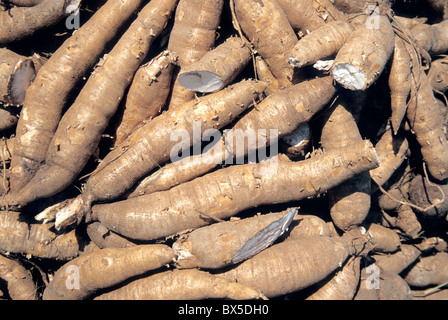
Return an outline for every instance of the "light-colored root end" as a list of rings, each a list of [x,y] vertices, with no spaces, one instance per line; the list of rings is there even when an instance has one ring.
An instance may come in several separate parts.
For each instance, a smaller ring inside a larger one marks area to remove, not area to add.
[[[22,105],[25,98],[26,89],[27,90],[31,83],[35,78],[36,74],[34,66],[32,61],[27,59],[18,63],[15,68],[16,68],[14,73],[11,77],[9,85],[9,93],[10,103],[14,105]]]
[[[55,215],[55,228],[59,231],[63,230],[69,226],[79,223],[90,208],[90,203],[86,203],[82,195],[81,195],[69,202],[68,202],[57,211]]]
[[[66,206],[68,201],[67,200],[63,201],[63,202],[55,204],[47,208],[35,216],[34,219],[45,224],[49,222],[55,221],[56,215],[59,210]]]
[[[288,60],[288,63],[292,66],[298,68],[302,67],[303,65],[303,63],[299,60],[294,57],[290,57]]]
[[[341,84],[344,88],[352,90],[361,90],[365,89],[366,85],[366,77],[359,67],[357,67],[351,64],[338,64],[334,66],[332,71],[333,77],[337,82]]]
[[[81,0],[73,0],[69,1],[66,7],[65,12],[66,14],[70,14],[74,13],[79,9],[81,2]]]
[[[330,71],[333,65],[334,61],[335,60],[318,60],[313,66],[316,70],[323,71]]]
[[[223,80],[217,74],[207,71],[192,71],[190,72],[185,72],[178,75],[178,81],[186,88],[192,91],[204,93],[213,92],[220,90],[224,84]]]

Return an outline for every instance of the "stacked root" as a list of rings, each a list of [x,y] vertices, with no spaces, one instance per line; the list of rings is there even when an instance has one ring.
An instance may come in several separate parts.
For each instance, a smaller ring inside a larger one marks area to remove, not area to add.
[[[0,1],[0,128],[1,132],[0,299],[264,299],[275,298],[321,300],[446,298],[448,278],[448,156],[447,67],[448,39],[447,5],[431,0],[423,12],[426,18],[408,18],[417,8],[397,1],[257,0],[180,0]],[[79,30],[67,30],[77,18]]]

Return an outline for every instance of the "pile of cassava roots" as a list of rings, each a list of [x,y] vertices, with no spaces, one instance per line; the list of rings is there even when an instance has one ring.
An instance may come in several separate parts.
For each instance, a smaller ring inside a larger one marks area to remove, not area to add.
[[[373,300],[448,299],[448,99],[448,1],[442,0],[67,0],[0,0],[0,300],[89,300],[210,299]]]

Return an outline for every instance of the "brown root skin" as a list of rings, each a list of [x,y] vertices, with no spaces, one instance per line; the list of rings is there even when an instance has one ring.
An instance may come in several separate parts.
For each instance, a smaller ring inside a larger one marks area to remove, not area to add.
[[[16,131],[17,149],[11,163],[11,191],[17,191],[24,187],[31,179],[46,157],[46,153],[58,125],[68,97],[78,82],[97,61],[103,51],[106,44],[113,39],[121,27],[141,5],[142,0],[131,0],[127,1],[113,0],[106,3],[83,25],[53,53],[50,59],[43,65],[35,79],[28,89],[22,109]]]
[[[367,216],[371,206],[371,199],[370,195],[371,189],[371,182],[369,172],[364,172],[328,191],[331,218],[335,225],[341,230],[346,231],[361,224]],[[356,122],[351,112],[349,105],[340,97],[330,109],[326,110],[323,117],[323,126],[321,136],[321,141],[322,147],[326,150],[336,150],[342,147],[346,147],[351,145],[355,145],[363,140],[360,133]],[[342,132],[340,128],[345,128]]]
[[[408,52],[405,44],[403,40],[397,36],[395,36],[395,41],[394,52],[390,69],[389,81],[388,82],[391,93],[391,123],[394,133],[396,135],[406,114],[407,104],[408,99],[411,89],[411,58]]]
[[[85,191],[67,206],[63,206],[61,211],[56,218],[56,226],[59,230],[73,223],[79,223],[84,215],[90,210],[90,204],[97,201],[114,200],[131,188],[137,181],[156,168],[169,160],[173,151],[180,146],[185,148],[185,144],[192,145],[198,141],[192,141],[193,130],[199,122],[201,126],[200,139],[205,129],[220,129],[229,123],[245,110],[250,107],[266,87],[265,83],[252,80],[246,80],[230,86],[216,93],[210,94],[176,109],[167,112],[155,118],[132,133],[119,148],[115,148],[105,157],[100,165],[90,176],[85,187]],[[189,133],[188,140],[179,142],[170,138],[173,132]],[[116,170],[117,166],[122,169]],[[122,181],[117,183],[112,181]]]
[[[224,87],[232,82],[248,64],[251,58],[251,49],[245,44],[244,40],[238,37],[230,37],[223,43],[205,54],[200,60],[189,65],[183,68],[178,75],[178,80],[183,86],[192,91],[204,93],[213,92],[220,90]]]
[[[417,175],[410,181],[409,190],[409,199],[412,204],[416,205],[419,209],[415,209],[419,216],[437,218],[443,218],[447,215],[448,209],[448,183],[437,183],[429,181],[421,175]]]
[[[15,113],[14,110],[9,107],[3,107],[5,108],[0,108],[0,131],[8,130],[14,128],[18,122],[18,118]]]
[[[380,161],[380,166],[370,171],[370,176],[377,186],[383,186],[391,177],[402,164],[410,152],[409,148],[409,144],[406,138],[401,135],[393,135],[392,129],[388,128],[383,134],[375,145]]]
[[[49,197],[63,190],[71,184],[84,168],[99,144],[101,136],[118,107],[119,103],[135,72],[147,54],[152,43],[165,27],[178,0],[153,0],[140,11],[138,17],[125,32],[109,53],[103,65],[98,67],[85,84],[74,102],[61,119],[48,148],[45,162],[39,169],[31,180],[18,192],[12,192],[9,198],[10,204],[23,206],[38,199]],[[98,106],[92,109],[92,105]]]
[[[135,280],[130,283],[112,291],[95,297],[95,300],[181,300],[222,299],[245,300],[262,298],[263,296],[256,290],[233,281],[230,281],[203,271],[194,269],[190,270],[172,270],[158,273],[141,279]]]
[[[269,67],[262,57],[258,56],[257,55],[255,59],[256,71],[257,69],[257,74],[260,80],[266,82],[268,85],[265,91],[266,96],[268,96],[273,93],[279,90],[280,85],[278,81],[274,76],[270,70]]]
[[[298,41],[291,51],[290,56],[288,61],[290,65],[299,68],[314,64],[319,60],[324,60],[333,57],[345,43],[354,30],[347,21],[331,21],[306,35]],[[322,41],[323,38],[327,41]]]
[[[0,44],[4,44],[23,39],[32,35],[39,30],[54,25],[75,11],[80,3],[80,0],[43,0],[40,4],[30,7],[14,7],[4,11],[0,11]]]
[[[177,79],[178,73],[185,67],[199,60],[209,51],[215,46],[216,31],[221,20],[221,15],[224,4],[224,0],[180,0],[176,10],[173,28],[170,34],[168,45],[168,50],[174,53],[178,58],[178,70],[175,70],[173,77],[174,81],[173,86],[169,100],[169,109],[174,109],[194,99],[194,92],[187,89],[181,85]]]
[[[139,67],[134,76],[125,99],[123,114],[116,130],[114,147],[121,143],[134,129],[138,125],[143,121],[149,121],[156,116],[159,115],[167,100],[171,86],[172,71],[177,58],[173,54],[168,51],[164,51],[146,64]]]
[[[219,276],[251,287],[259,291],[269,298],[289,293],[303,289],[312,285],[324,279],[344,263],[351,253],[350,243],[346,240],[342,238],[315,237],[297,240],[281,242],[272,246],[261,252],[257,255],[243,262],[236,267],[218,274]],[[318,265],[314,261],[319,261]]]
[[[18,54],[6,48],[0,48],[0,102],[8,105],[22,105],[24,100],[26,91],[35,77],[37,73],[32,59]]]
[[[436,24],[428,25],[430,24],[419,24],[415,26],[410,29],[414,40],[419,48],[425,50],[429,55],[433,56],[446,53],[448,50],[448,21],[444,21]]]
[[[332,3],[332,0],[318,0],[320,1],[312,0],[277,0],[277,1],[286,14],[291,25],[294,29],[300,32],[302,36],[319,28],[332,21],[344,21],[345,19],[344,14],[337,9]]]
[[[381,268],[382,271],[386,272],[390,272],[398,274],[402,272],[418,259],[422,253],[416,246],[412,245],[403,244],[397,252],[389,254],[377,254],[373,255],[376,265]]]
[[[43,2],[43,0],[2,0],[4,1],[0,1],[0,4],[4,4],[3,3],[10,5],[14,5],[20,7],[31,7],[39,4]]]
[[[434,95],[433,90],[425,73],[420,67],[420,74],[418,78],[420,85],[416,95],[412,95],[407,111],[407,119],[419,145],[423,159],[427,166],[427,170],[432,177],[438,181],[442,181],[448,178],[448,141],[444,131],[444,125],[445,121],[441,113],[441,110],[438,102]]]
[[[100,221],[108,228],[126,237],[143,240],[156,239],[175,234],[181,231],[206,225],[213,221],[208,216],[220,219],[226,219],[246,209],[265,204],[283,203],[316,196],[360,173],[378,166],[375,152],[370,142],[364,141],[358,145],[354,145],[297,162],[289,162],[283,161],[229,166],[168,190],[108,204],[93,205],[90,219]],[[149,208],[148,203],[152,204]]]
[[[373,251],[378,252],[384,252],[391,253],[399,250],[401,243],[399,235],[395,231],[391,229],[387,228],[375,223],[371,223],[367,229],[367,233],[370,237],[370,241],[373,245]]]
[[[360,286],[354,298],[356,300],[412,300],[413,298],[411,290],[409,286],[403,278],[395,273],[391,272],[383,272],[377,265],[369,265],[368,267],[361,270]]]
[[[8,258],[0,254],[0,279],[6,282],[9,296],[12,300],[38,300],[37,287],[34,281],[30,272],[26,269],[17,261]]]
[[[432,61],[431,66],[428,73],[428,79],[430,82],[433,89],[441,93],[445,93],[448,89],[448,56],[443,58],[437,59]]]
[[[20,254],[59,260],[69,260],[79,255],[80,249],[83,245],[83,240],[77,235],[76,230],[72,230],[64,234],[59,235],[52,231],[53,224],[30,224],[20,220],[20,214],[16,212],[0,211],[0,250],[4,252],[20,253]]]
[[[166,264],[170,263],[174,257],[174,252],[169,246],[161,244],[153,244],[149,245],[142,245],[126,248],[112,248],[97,250],[91,253],[80,256],[68,262],[56,271],[52,280],[45,289],[43,296],[43,300],[80,300],[88,297],[100,289],[104,289],[118,284],[132,277],[160,268]],[[76,271],[79,276],[79,283],[73,284],[80,286],[77,288],[71,288],[66,285],[72,278]]]
[[[388,17],[380,15],[368,17],[369,20],[359,26],[351,35],[336,56],[331,72],[334,79],[346,89],[355,90],[366,90],[376,81],[383,71],[393,52],[395,34]]]
[[[412,287],[420,288],[424,287],[440,285],[448,281],[448,252],[439,252],[433,255],[425,256],[420,257],[419,261],[409,270],[404,277],[405,281]]]
[[[282,212],[259,215],[249,218],[233,221],[220,222],[194,230],[182,237],[172,245],[177,254],[176,261],[176,267],[181,268],[192,268],[197,267],[211,269],[217,269],[222,268],[230,264],[232,256],[251,238],[259,231],[285,215],[287,211]],[[287,240],[291,240],[317,236],[329,236],[329,232],[327,227],[323,220],[313,215],[301,215],[299,214],[291,224],[287,233]]]
[[[250,133],[254,130],[268,130],[272,128],[279,129],[278,138],[280,139],[293,133],[300,125],[304,125],[328,103],[336,91],[330,76],[306,81],[274,93],[260,102],[237,121],[231,129],[235,132]],[[129,198],[158,191],[166,190],[181,183],[189,181],[210,171],[226,161],[235,162],[234,157],[244,158],[249,152],[253,154],[255,150],[244,142],[244,151],[239,152],[236,150],[232,151],[232,143],[223,138],[212,148],[196,157],[192,156],[186,162],[178,161],[168,164],[156,171],[139,183],[127,197]],[[270,145],[270,136],[262,144]]]
[[[288,63],[288,55],[298,40],[291,26],[285,13],[276,0],[266,0],[262,1],[252,0],[234,0],[236,18],[244,34],[267,64],[272,73],[279,82],[281,88],[289,86],[295,81],[294,69]]]
[[[353,256],[348,259],[344,266],[333,275],[330,280],[317,286],[316,291],[306,298],[306,300],[352,300],[356,293],[360,278],[360,267],[361,257],[357,257]]]

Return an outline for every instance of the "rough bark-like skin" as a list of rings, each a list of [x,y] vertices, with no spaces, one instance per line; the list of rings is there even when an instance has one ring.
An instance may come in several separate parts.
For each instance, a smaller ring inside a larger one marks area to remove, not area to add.
[[[448,141],[444,132],[444,120],[438,103],[434,96],[432,88],[426,75],[422,69],[420,75],[420,86],[418,91],[416,97],[412,96],[407,111],[407,116],[410,126],[413,131],[420,146],[421,153],[426,164],[429,172],[433,178],[441,181],[448,178]]]
[[[182,69],[178,76],[178,80],[184,85],[188,85],[188,80],[182,79],[186,76],[194,74],[198,72],[208,72],[213,74],[222,81],[221,82],[220,87],[218,87],[213,90],[207,89],[207,85],[203,85],[194,90],[194,88],[190,88],[190,90],[202,92],[209,92],[218,91],[233,81],[238,74],[247,66],[251,58],[251,51],[241,38],[237,37],[231,37],[223,43],[207,53],[198,61],[191,64],[183,68]]]
[[[96,201],[114,200],[128,190],[143,177],[156,168],[166,162],[181,149],[186,148],[200,142],[206,129],[214,129],[218,130],[227,125],[246,109],[250,107],[267,86],[260,81],[246,80],[228,87],[216,93],[210,94],[200,99],[192,101],[180,107],[162,114],[133,132],[120,146],[109,153],[95,171],[90,175],[84,192],[59,211],[56,217],[56,229],[64,228],[69,224],[80,221],[90,208],[91,204]],[[179,138],[183,139],[179,143]]]
[[[0,211],[0,250],[6,252],[18,253],[26,255],[30,255],[43,258],[47,258],[61,260],[68,260],[78,256],[80,249],[80,242],[76,236],[75,229],[65,234],[59,235],[50,230],[53,226],[50,224],[29,224],[20,220],[19,213],[15,212]]]
[[[282,88],[291,85],[294,81],[294,70],[288,63],[289,53],[297,42],[298,39],[293,30],[284,11],[279,5],[276,0],[234,0],[236,17],[241,28],[245,35],[268,65],[272,73],[278,80]]]
[[[232,129],[243,132],[258,130],[267,130],[266,144],[270,145],[270,129],[277,129],[279,139],[290,134],[300,125],[307,122],[328,104],[336,91],[330,76],[303,82],[272,94],[259,103],[236,122]],[[197,157],[190,157],[189,161],[183,163],[176,162],[168,164],[143,180],[128,197],[151,193],[168,189],[183,182],[189,181],[210,171],[220,164],[224,163],[229,153],[233,164],[233,156],[239,154],[234,150],[226,154],[225,139],[220,139],[215,147]],[[253,150],[245,143],[244,155]],[[229,142],[228,147],[232,146]]]
[[[143,0],[130,0],[124,2],[120,0],[110,0],[102,7],[79,29],[54,52],[51,57],[39,71],[38,75],[28,89],[16,131],[17,141],[17,151],[11,162],[11,187],[13,191],[18,191],[32,178],[38,168],[45,159],[47,150],[59,123],[64,106],[69,94],[84,74],[96,63],[106,44],[114,38],[120,28],[125,22],[138,8]]]
[[[330,213],[333,223],[341,230],[346,231],[353,227],[361,224],[367,216],[371,206],[371,199],[370,195],[371,189],[370,176],[368,172],[363,172],[357,176],[335,187],[328,192],[329,199]],[[332,108],[325,113],[324,118],[324,123],[321,135],[321,141],[322,147],[326,150],[337,150],[342,147],[346,147],[351,145],[355,145],[363,140],[360,133],[356,122],[347,103],[340,98],[335,103]]]
[[[361,257],[351,257],[340,270],[336,272],[330,280],[322,284],[317,290],[307,297],[307,300],[352,300],[357,290],[360,278],[360,267]]]
[[[40,29],[51,26],[55,24],[71,13],[72,12],[66,12],[67,5],[76,1],[70,0],[44,0],[38,5],[31,7],[14,7],[8,10],[0,11],[0,44],[3,44],[22,39],[30,36]]]
[[[130,278],[161,267],[171,262],[174,257],[174,252],[169,246],[162,244],[151,244],[149,245],[143,245],[127,248],[116,248],[102,249],[76,258],[68,262],[59,269],[54,275],[53,279],[46,288],[43,295],[43,300],[80,300],[86,298],[100,289],[104,289],[120,283]],[[79,279],[79,288],[72,288],[66,284],[75,276],[72,268],[77,268]]]
[[[191,133],[195,120],[201,123],[202,132],[209,128],[220,129],[234,119],[252,104],[265,87],[264,83],[248,80],[231,86],[219,92],[204,97],[199,100],[192,101],[175,110],[169,111],[160,116],[155,118],[149,123],[136,130],[120,147],[112,151],[105,157],[99,170],[90,177],[87,183],[86,192],[90,192],[94,199],[101,200],[112,200],[130,188],[140,178],[170,159],[170,153],[172,148],[180,142],[170,140],[170,134],[176,130],[186,130]]]
[[[409,190],[409,198],[410,202],[422,208],[427,208],[439,202],[436,206],[431,209],[424,211],[416,209],[417,213],[424,217],[441,218],[446,217],[448,210],[448,183],[441,183],[429,182],[421,175],[417,175],[410,181]]]
[[[387,17],[378,15],[370,17],[371,21],[361,24],[352,34],[344,45],[339,51],[335,59],[332,69],[332,76],[344,87],[351,90],[365,90],[373,84],[378,78],[386,66],[389,59],[393,52],[395,33]]]
[[[422,257],[420,259],[410,270],[404,277],[405,281],[412,287],[419,287],[436,286],[444,283],[448,281],[448,252],[439,252],[434,255]]]
[[[303,289],[316,283],[322,280],[339,267],[341,266],[351,253],[349,242],[342,238],[316,237],[291,241],[287,241],[273,245],[250,259],[243,262],[231,270],[220,273],[217,275],[248,286],[258,290],[269,298],[289,293]]]
[[[220,219],[226,219],[246,209],[266,204],[284,203],[312,197],[331,188],[356,175],[378,165],[375,152],[370,142],[365,141],[358,145],[323,154],[300,162],[290,162],[282,161],[258,164],[235,165],[211,173],[168,190],[108,204],[99,204],[92,207],[91,219],[101,221],[105,226],[114,231],[125,236],[136,239],[156,239],[174,234],[181,231],[206,225],[210,223],[210,218],[202,214],[210,215]]]
[[[399,274],[403,271],[418,259],[421,255],[421,251],[415,246],[411,245],[403,244],[398,252],[390,254],[382,255],[374,255],[375,264],[382,269],[382,271],[395,273]]]
[[[380,160],[380,166],[370,171],[370,175],[377,185],[383,186],[400,166],[409,154],[409,145],[407,139],[403,136],[400,135],[394,136],[392,130],[388,129],[382,136],[375,146]]]
[[[443,58],[437,59],[431,62],[431,66],[428,73],[428,78],[430,82],[432,87],[436,90],[443,93],[448,90],[448,58],[447,57]]]
[[[19,262],[10,259],[0,254],[0,279],[6,282],[8,293],[12,300],[37,300],[38,298],[36,285],[33,280],[31,273],[22,266]]]
[[[215,44],[216,32],[219,25],[224,2],[223,0],[180,0],[176,10],[174,24],[170,36],[168,45],[168,49],[178,57],[178,64],[181,69],[199,60],[202,56],[213,48]],[[175,72],[175,78],[169,104],[170,109],[176,108],[193,99],[194,99],[194,92],[187,89],[180,84],[177,80],[177,72]]]
[[[431,25],[425,24],[419,24],[411,28],[410,30],[417,45],[422,49],[426,50],[430,55],[434,55],[443,54],[448,51],[448,20],[435,24]]]
[[[95,300],[197,300],[210,298],[211,299],[229,299],[240,300],[257,299],[261,296],[256,290],[238,283],[212,275],[206,272],[193,269],[194,270],[176,270],[163,272],[141,279],[136,280],[122,287],[96,297]]]
[[[20,105],[22,104],[25,97],[25,92],[35,77],[36,71],[33,63],[31,59],[20,55],[6,48],[0,48],[0,102],[5,104]],[[22,82],[15,82],[15,75],[19,73],[27,73],[26,81]]]
[[[51,196],[63,190],[72,183],[85,166],[100,142],[102,133],[115,113],[127,87],[131,82],[135,72],[147,54],[152,43],[165,27],[178,0],[153,0],[141,10],[137,18],[126,31],[110,52],[102,66],[98,66],[85,85],[73,104],[62,117],[57,129],[49,145],[45,161],[28,184],[19,191],[10,195],[9,204],[23,206],[37,199]]]
[[[304,67],[313,64],[319,60],[327,59],[333,57],[345,43],[354,30],[347,21],[332,21],[318,28],[317,29],[301,38],[291,51],[289,59],[290,64],[296,67]]]
[[[148,121],[160,113],[165,104],[171,89],[171,83],[172,73],[176,57],[168,51],[164,51],[158,56],[138,69],[135,74],[126,97],[124,105],[124,110],[119,125],[116,130],[115,142],[115,146],[122,142],[133,130],[136,126],[140,124],[144,121]]]
[[[315,30],[329,22],[334,21],[341,21],[345,20],[343,13],[341,12],[333,5],[331,0],[277,0],[277,1],[286,14],[291,25],[294,29],[299,30],[304,34],[306,34]]]
[[[399,36],[395,36],[394,54],[393,55],[388,84],[391,92],[391,125],[396,135],[406,114],[407,104],[408,99],[411,89],[411,58],[404,42]]]
[[[284,212],[272,213],[234,221],[228,221],[217,223],[194,230],[176,241],[173,246],[177,253],[176,266],[182,268],[196,268],[194,267],[217,269],[224,267],[230,263],[233,255],[251,238],[259,231],[285,215],[286,211]],[[288,239],[293,239],[309,237],[321,235],[328,236],[329,231],[324,229],[326,226],[322,219],[311,215],[298,215],[289,228],[288,235]]]

